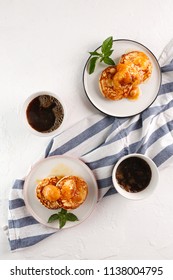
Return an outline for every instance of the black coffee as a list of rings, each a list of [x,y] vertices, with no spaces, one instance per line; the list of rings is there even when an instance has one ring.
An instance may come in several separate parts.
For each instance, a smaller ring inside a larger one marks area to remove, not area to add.
[[[152,175],[151,169],[147,162],[140,158],[134,156],[126,159],[121,162],[118,167],[116,173],[116,178],[119,185],[128,192],[133,192],[133,193],[142,191],[143,190],[149,185],[151,179],[151,175]]]
[[[53,131],[58,128],[61,124],[64,118],[64,112],[62,104],[54,97],[49,95],[40,95],[32,100],[29,104],[26,111],[27,118],[28,122],[32,128],[39,132],[41,132],[48,133]]]

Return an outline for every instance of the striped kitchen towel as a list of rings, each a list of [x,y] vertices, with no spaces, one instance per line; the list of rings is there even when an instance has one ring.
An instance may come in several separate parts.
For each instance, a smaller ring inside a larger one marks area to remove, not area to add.
[[[69,129],[59,135],[54,137],[48,145],[45,152],[45,157],[64,154],[76,157],[82,159],[88,165],[95,175],[98,184],[99,194],[99,199],[106,195],[115,193],[112,183],[111,177],[112,169],[117,160],[124,155],[131,153],[139,153],[146,154],[153,159],[158,167],[166,165],[173,155],[173,122],[172,118],[173,114],[173,39],[165,48],[159,60],[159,62],[162,67],[162,85],[158,96],[152,105],[140,114],[129,118],[117,118],[104,115],[100,113],[91,116],[81,121]],[[28,212],[25,206],[23,195],[23,188],[24,180],[16,180],[10,194],[9,205],[8,234],[11,251],[22,249],[35,244],[40,241],[58,231],[57,230],[46,227],[35,220]]]

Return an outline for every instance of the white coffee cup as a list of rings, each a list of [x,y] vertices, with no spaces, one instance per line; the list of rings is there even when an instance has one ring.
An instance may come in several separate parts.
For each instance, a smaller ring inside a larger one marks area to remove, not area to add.
[[[135,200],[143,199],[147,197],[151,194],[153,193],[157,186],[159,181],[159,172],[157,167],[153,160],[151,159],[147,156],[142,154],[134,153],[135,154],[130,154],[123,157],[116,163],[113,169],[112,176],[113,185],[119,194],[120,194],[126,198],[130,199]],[[142,190],[135,192],[130,192],[128,191],[120,185],[117,179],[116,175],[117,169],[121,163],[127,159],[129,158],[136,158],[141,159],[145,161],[149,167],[151,171],[151,177],[148,185]]]
[[[50,136],[54,135],[59,132],[62,127],[64,123],[64,121],[66,114],[65,106],[59,96],[51,92],[45,91],[39,91],[41,92],[37,92],[30,95],[25,101],[22,108],[22,117],[24,121],[25,126],[29,129],[29,131],[38,136]],[[29,105],[33,100],[39,96],[43,96],[41,95],[47,95],[52,97],[59,101],[60,105],[61,104],[63,111],[63,119],[59,126],[51,131],[39,131],[34,128],[29,122],[27,114],[27,110]]]

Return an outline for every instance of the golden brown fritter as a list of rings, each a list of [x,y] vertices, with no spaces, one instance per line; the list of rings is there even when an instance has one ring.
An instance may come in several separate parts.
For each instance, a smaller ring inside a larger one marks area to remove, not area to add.
[[[130,89],[128,85],[126,85],[122,87],[117,87],[115,88],[113,79],[117,72],[117,67],[115,66],[110,66],[108,67],[102,71],[99,81],[99,84],[100,90],[104,97],[108,99],[115,100],[119,100],[123,98],[124,97],[124,93],[128,93]]]
[[[148,57],[144,52],[137,51],[133,51],[131,52],[130,52],[121,56],[120,63],[127,64],[131,63],[136,68],[139,73],[140,77],[140,83],[144,82],[147,79],[151,76],[152,70],[152,66],[151,62]]]
[[[77,176],[69,176],[62,178],[58,183],[58,187],[60,188],[61,192],[61,196],[62,208],[67,209],[74,209],[80,206],[85,200],[87,196],[88,192],[88,187],[86,182],[81,178]]]

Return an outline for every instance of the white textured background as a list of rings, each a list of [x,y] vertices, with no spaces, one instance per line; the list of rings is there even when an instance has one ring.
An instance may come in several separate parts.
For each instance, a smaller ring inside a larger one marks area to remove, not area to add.
[[[173,38],[173,18],[172,14],[173,6],[173,0],[72,0],[0,0],[0,226],[5,225],[7,218],[7,206],[9,191],[15,178],[20,178],[27,174],[30,167],[40,156],[50,139],[38,137],[30,134],[23,125],[20,115],[21,106],[26,98],[35,91],[46,90],[54,92],[61,96],[67,107],[67,117],[64,129],[67,128],[86,116],[92,114],[96,111],[85,96],[82,85],[82,71],[88,56],[88,52],[99,46],[105,38],[112,35],[116,39],[124,38],[136,40],[147,46],[158,58],[164,47]],[[93,214],[83,223],[76,227],[58,233],[32,247],[16,253],[10,253],[7,239],[3,232],[0,228],[0,259],[152,259],[173,259],[173,253],[173,188],[172,183],[173,177],[171,165],[162,170],[159,186],[154,194],[146,200],[138,202],[129,201],[117,195],[103,199],[97,206]]]

